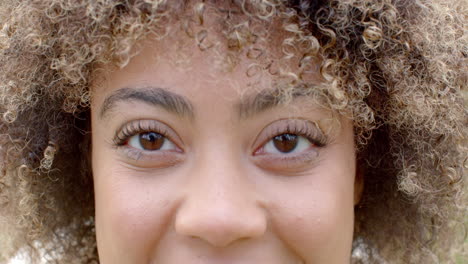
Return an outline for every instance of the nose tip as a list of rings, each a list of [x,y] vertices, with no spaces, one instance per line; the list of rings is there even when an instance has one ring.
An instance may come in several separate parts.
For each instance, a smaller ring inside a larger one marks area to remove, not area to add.
[[[261,237],[266,231],[267,226],[266,219],[261,209],[253,204],[240,204],[234,205],[225,201],[210,201],[201,206],[194,203],[183,206],[178,212],[176,217],[175,228],[178,234],[202,240],[214,247],[225,247],[237,241]]]

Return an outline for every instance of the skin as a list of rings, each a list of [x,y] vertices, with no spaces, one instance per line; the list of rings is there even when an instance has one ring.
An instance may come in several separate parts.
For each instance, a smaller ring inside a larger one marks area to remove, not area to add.
[[[275,80],[272,76],[247,77],[245,72],[250,62],[244,58],[232,72],[222,72],[213,62],[219,54],[201,52],[195,44],[185,46],[185,50],[174,48],[174,39],[169,38],[141,43],[142,49],[123,69],[106,69],[92,88],[92,165],[95,190],[97,243],[101,263],[156,263],[160,264],[193,263],[221,264],[250,263],[317,263],[338,264],[349,263],[353,233],[354,205],[358,200],[362,183],[356,175],[356,162],[352,122],[314,105],[308,97],[300,96],[287,103],[275,104],[259,109],[241,112],[258,94],[271,92]],[[288,126],[299,127],[300,144],[290,153],[279,153],[272,140],[275,136],[287,133]],[[168,138],[160,150],[140,150],[139,137],[152,131],[159,133],[166,132]],[[169,94],[187,101],[188,107],[176,109],[161,103],[161,95]],[[326,145],[320,147],[302,134],[305,126],[314,136],[326,138]],[[143,127],[143,131],[133,130],[117,145],[115,135],[122,135],[122,127],[128,132],[131,127]],[[188,63],[181,65],[174,59],[183,56]],[[319,82],[318,78],[310,76],[310,83]]]

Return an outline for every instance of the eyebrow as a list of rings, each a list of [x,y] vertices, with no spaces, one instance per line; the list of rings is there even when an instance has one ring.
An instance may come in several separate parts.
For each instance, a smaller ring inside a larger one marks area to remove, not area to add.
[[[288,90],[283,89],[279,88],[273,89],[266,89],[259,92],[255,94],[249,95],[244,99],[237,105],[238,112],[241,119],[246,119],[259,113],[267,110],[276,106],[287,103],[299,97],[310,96],[312,91],[309,87],[304,87],[300,86],[298,87],[294,87]]]
[[[159,87],[145,87],[143,88],[122,88],[116,91],[104,100],[100,113],[100,119],[104,118],[108,112],[115,108],[118,102],[125,101],[132,101],[137,100],[154,106],[161,107],[170,112],[193,119],[194,115],[193,106],[187,98]],[[266,89],[254,94],[249,95],[241,100],[236,106],[240,119],[246,119],[269,109],[285,103],[298,97],[310,95],[311,88],[299,87],[295,87],[286,91],[280,88],[274,89]]]
[[[193,118],[194,114],[193,107],[189,100],[182,96],[174,93],[162,88],[156,87],[128,88],[122,88],[116,91],[104,100],[100,112],[100,119],[104,118],[106,114],[116,107],[118,102],[127,101],[140,101],[154,106],[161,107],[169,112],[182,116]]]

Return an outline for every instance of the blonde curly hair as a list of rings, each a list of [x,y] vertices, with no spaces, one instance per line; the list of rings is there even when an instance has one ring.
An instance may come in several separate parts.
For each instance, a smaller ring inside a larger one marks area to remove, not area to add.
[[[362,200],[355,210],[355,247],[365,244],[366,257],[360,259],[354,253],[353,262],[428,263],[454,263],[454,254],[463,247],[464,233],[460,232],[466,212],[465,170],[467,166],[467,110],[464,97],[466,93],[468,49],[466,31],[468,1],[404,0],[315,0],[230,0],[229,10],[217,9],[226,19],[224,25],[225,44],[234,64],[238,55],[259,61],[263,51],[255,47],[258,39],[269,38],[269,32],[251,27],[246,21],[268,25],[272,20],[280,21],[278,29],[285,32],[281,47],[284,61],[300,57],[299,72],[284,73],[300,84],[303,73],[320,62],[320,72],[326,86],[317,88],[318,102],[353,119],[358,150],[358,161],[365,172],[365,186]],[[6,262],[23,249],[36,263],[41,256],[60,263],[87,263],[98,262],[94,228],[93,185],[88,157],[90,142],[89,138],[90,84],[101,65],[125,66],[138,51],[138,43],[149,36],[165,37],[171,21],[181,21],[181,26],[203,51],[211,48],[207,34],[203,28],[204,10],[208,5],[215,9],[220,1],[176,1],[154,0],[95,0],[91,1],[49,0],[13,0],[0,2],[0,249],[0,263]],[[273,62],[264,62],[263,69],[275,75]]]

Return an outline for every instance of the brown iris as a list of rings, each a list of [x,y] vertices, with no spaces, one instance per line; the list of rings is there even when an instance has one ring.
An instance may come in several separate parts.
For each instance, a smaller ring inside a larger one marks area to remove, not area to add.
[[[139,135],[139,141],[143,149],[148,150],[159,150],[162,146],[164,143],[165,137],[162,135],[158,133],[152,132],[146,132],[148,133],[143,133]]]
[[[273,143],[276,149],[281,152],[284,153],[288,153],[292,151],[296,148],[297,145],[299,140],[299,136],[294,134],[280,134],[282,135],[275,136],[273,139]]]

